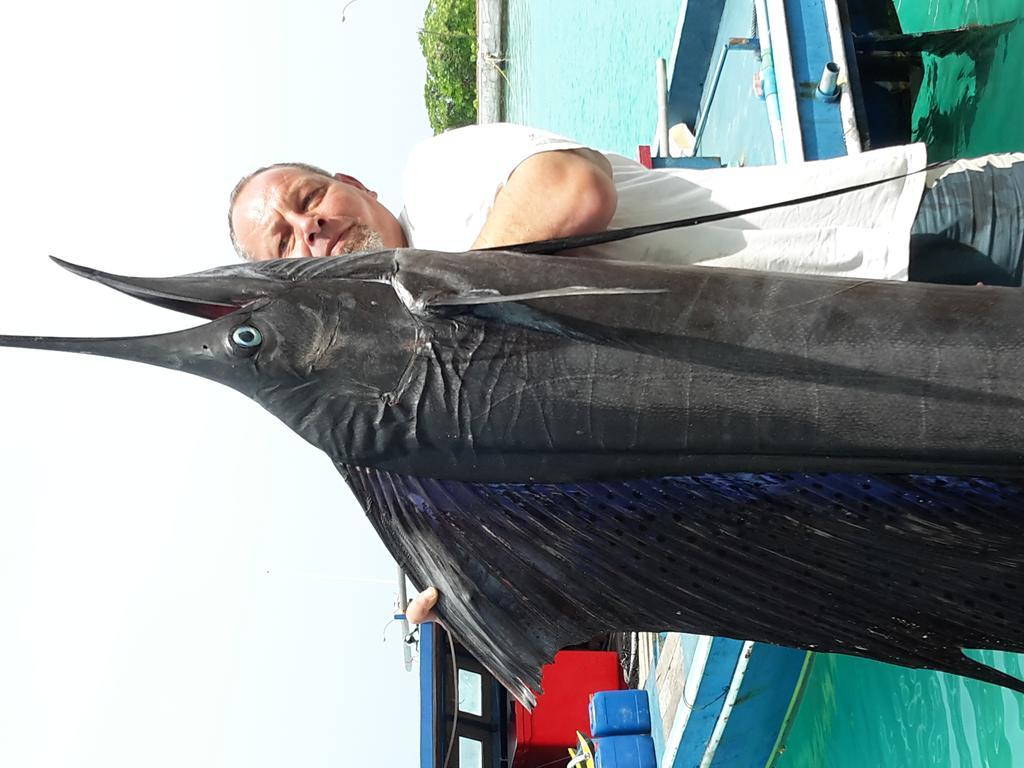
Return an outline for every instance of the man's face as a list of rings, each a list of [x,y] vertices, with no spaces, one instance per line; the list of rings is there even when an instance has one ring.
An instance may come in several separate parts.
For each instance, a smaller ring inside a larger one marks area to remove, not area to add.
[[[242,249],[257,261],[288,257],[331,256],[357,251],[405,246],[405,237],[395,217],[377,201],[375,194],[350,177],[331,178],[299,168],[282,167],[263,172],[250,180],[237,197],[231,212],[231,218],[236,238]]]

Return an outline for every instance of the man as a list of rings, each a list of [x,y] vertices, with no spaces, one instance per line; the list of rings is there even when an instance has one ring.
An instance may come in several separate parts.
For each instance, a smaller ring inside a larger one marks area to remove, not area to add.
[[[444,249],[444,245],[432,244],[430,236],[411,235],[408,220],[400,222],[376,200],[377,195],[356,179],[343,173],[332,175],[311,166],[286,164],[259,171],[241,181],[233,194],[229,218],[233,242],[243,257],[259,260],[289,256],[335,255],[372,246],[389,248],[409,246]],[[462,249],[483,248],[557,236],[603,231],[617,208],[610,163],[600,153],[580,147],[544,152],[523,158],[499,183],[502,192],[491,203],[478,228]],[[537,198],[537,189],[547,190],[542,198]],[[441,196],[451,198],[446,189]]]
[[[1007,155],[960,163],[926,180],[923,145],[896,147],[828,161],[761,168],[732,168],[710,171],[649,171],[628,158],[597,152],[555,135],[515,125],[493,124],[454,130],[423,143],[412,153],[403,178],[404,208],[397,218],[377,201],[376,195],[355,178],[302,165],[273,166],[242,180],[233,192],[230,219],[233,240],[241,256],[258,260],[290,256],[333,255],[366,248],[407,246],[452,251],[513,244],[774,203],[870,181],[891,181],[835,197],[795,206],[781,206],[762,213],[588,248],[587,256],[654,263],[698,264],[869,278],[1020,285],[1024,246],[1024,155]]]
[[[377,201],[377,195],[355,178],[302,164],[283,164],[262,169],[241,180],[232,193],[229,216],[232,241],[241,257],[259,261],[286,257],[335,256],[354,251],[411,246],[437,250],[460,251],[555,238],[773,203],[875,180],[890,181],[835,198],[589,248],[586,256],[645,262],[699,264],[870,278],[1021,285],[1024,256],[1024,154],[960,162],[937,180],[924,178],[925,154],[923,145],[898,147],[830,161],[778,167],[666,172],[650,171],[625,157],[600,153],[553,134],[505,123],[454,130],[420,144],[411,157],[402,181],[406,207],[397,218]],[[414,622],[432,619],[438,591],[430,587],[411,601],[406,614]]]

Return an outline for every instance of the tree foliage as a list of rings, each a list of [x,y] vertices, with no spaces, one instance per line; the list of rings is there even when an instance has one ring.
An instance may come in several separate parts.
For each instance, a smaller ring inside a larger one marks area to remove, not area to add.
[[[434,133],[477,122],[476,69],[477,48],[476,35],[476,0],[429,0],[419,38],[427,66],[424,94],[429,119]]]

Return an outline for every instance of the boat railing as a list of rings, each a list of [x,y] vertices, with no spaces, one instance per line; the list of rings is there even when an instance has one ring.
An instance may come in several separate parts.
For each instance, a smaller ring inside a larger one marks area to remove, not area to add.
[[[751,51],[757,51],[761,48],[757,37],[741,38],[730,38],[722,47],[716,65],[710,86],[707,90],[705,99],[700,110],[694,133],[694,154],[699,154],[700,145],[707,123],[707,119],[711,105],[714,99],[729,52],[734,50]]]

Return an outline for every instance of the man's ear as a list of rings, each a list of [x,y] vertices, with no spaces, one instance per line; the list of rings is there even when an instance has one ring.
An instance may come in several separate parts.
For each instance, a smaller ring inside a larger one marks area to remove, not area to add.
[[[342,173],[333,174],[335,179],[343,183],[347,184],[367,193],[377,200],[377,193],[369,189],[356,178],[350,175]]]

